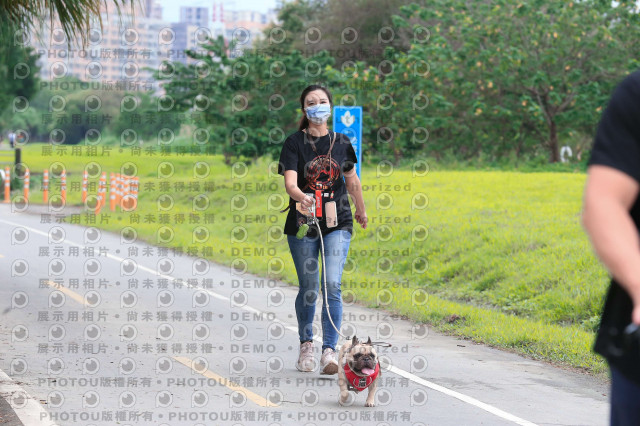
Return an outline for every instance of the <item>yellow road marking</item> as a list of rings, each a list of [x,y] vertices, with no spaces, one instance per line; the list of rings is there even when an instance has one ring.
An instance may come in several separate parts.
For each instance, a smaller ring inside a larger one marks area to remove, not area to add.
[[[250,400],[262,407],[271,407],[276,405],[271,403],[264,398],[241,386],[235,384],[226,378],[218,375],[210,370],[206,370],[203,372],[198,371],[192,366],[193,360],[186,357],[176,357],[172,357],[177,361],[192,369],[194,371],[208,378],[213,379],[234,391],[242,392]]]
[[[208,378],[213,379],[234,391],[242,392],[249,400],[262,407],[269,407],[276,406],[257,394],[241,386],[234,384],[228,379],[218,375],[210,370],[206,370],[202,372],[198,371],[192,366],[193,360],[186,357],[172,357],[177,361],[183,364],[194,371]],[[51,287],[62,292],[76,301],[81,304],[86,305],[84,298],[73,291],[65,287],[59,286],[53,281],[47,280],[46,283]]]
[[[84,298],[77,293],[65,287],[61,286],[60,286],[54,282],[49,280],[47,280],[47,284],[51,287],[62,292],[74,300],[83,305],[87,305],[85,302]]]

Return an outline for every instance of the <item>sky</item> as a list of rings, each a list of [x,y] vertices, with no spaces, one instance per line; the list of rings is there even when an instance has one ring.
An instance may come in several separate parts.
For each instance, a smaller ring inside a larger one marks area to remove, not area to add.
[[[180,6],[187,6],[208,7],[211,14],[212,6],[214,1],[215,1],[218,6],[222,1],[225,9],[234,10],[254,10],[265,13],[269,8],[275,8],[277,4],[277,0],[198,0],[156,0],[159,4],[163,6],[163,19],[170,21],[178,21],[180,14]]]

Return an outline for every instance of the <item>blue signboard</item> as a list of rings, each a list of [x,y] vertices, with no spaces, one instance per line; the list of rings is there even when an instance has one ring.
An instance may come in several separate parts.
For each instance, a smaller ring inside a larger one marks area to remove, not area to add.
[[[362,107],[360,106],[347,107],[343,106],[335,106],[333,113],[333,130],[336,132],[341,133],[349,137],[356,154],[357,159],[356,170],[358,176],[360,178],[362,158]]]

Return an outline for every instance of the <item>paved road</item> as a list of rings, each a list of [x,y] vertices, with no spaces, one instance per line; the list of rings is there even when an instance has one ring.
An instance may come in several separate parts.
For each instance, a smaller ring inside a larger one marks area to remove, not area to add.
[[[394,347],[378,350],[383,359],[382,380],[375,408],[364,408],[365,395],[356,395],[351,406],[339,407],[337,379],[295,370],[298,344],[293,305],[297,289],[286,284],[235,272],[226,267],[184,256],[95,229],[46,221],[40,214],[12,213],[10,206],[0,204],[0,310],[0,394],[26,425],[90,425],[137,424],[162,425],[266,424],[521,425],[606,425],[608,386],[592,378],[559,369],[512,354],[438,334],[429,329],[381,311],[355,305],[345,306],[343,332],[390,341]]]

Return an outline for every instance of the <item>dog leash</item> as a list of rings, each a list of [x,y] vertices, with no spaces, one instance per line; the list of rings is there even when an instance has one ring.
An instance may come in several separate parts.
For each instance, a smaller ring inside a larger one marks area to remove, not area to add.
[[[324,247],[321,229],[318,221],[316,217],[316,209],[312,207],[313,217],[313,224],[315,224],[317,228],[320,241],[321,245],[321,249],[320,253],[322,258],[323,284],[324,284],[323,291],[327,313],[329,319],[332,326],[336,331],[339,335],[348,340],[349,338],[340,332],[333,321],[330,312],[328,300],[326,278],[326,266],[324,252]]]
[[[326,273],[323,273],[323,293],[325,300],[325,304],[327,312],[328,317],[332,326],[337,333],[341,336],[347,340],[351,340],[351,336],[346,336],[343,334],[341,332],[334,323],[330,313],[328,300],[326,278]],[[323,271],[326,271],[326,267],[324,253],[324,247],[321,229],[318,221],[315,214],[315,208],[312,208],[313,216],[313,224],[315,224],[317,228],[319,237],[320,238],[322,263]],[[387,342],[377,341],[375,342],[371,342],[372,345],[383,347],[390,347],[393,345]]]

